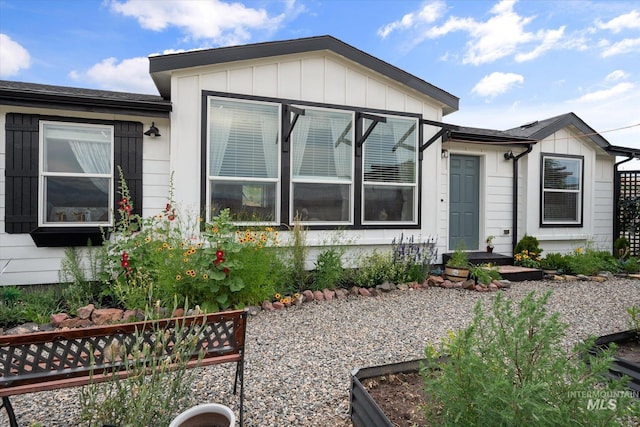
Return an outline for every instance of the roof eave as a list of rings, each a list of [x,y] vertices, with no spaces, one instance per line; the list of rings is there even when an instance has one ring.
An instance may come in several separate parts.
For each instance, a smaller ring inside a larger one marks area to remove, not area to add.
[[[88,97],[87,96],[65,95],[6,89],[0,90],[0,104],[40,108],[46,108],[107,113],[115,113],[129,115],[135,115],[155,117],[168,118],[172,107],[169,101],[156,102],[139,100],[130,100]]]
[[[171,72],[175,70],[215,64],[317,51],[328,50],[360,64],[424,94],[442,103],[443,115],[451,114],[459,109],[459,98],[409,73],[366,53],[331,36],[318,36],[307,38],[270,42],[187,52],[149,57],[149,71],[162,97],[169,100],[171,96],[171,88],[170,84]]]

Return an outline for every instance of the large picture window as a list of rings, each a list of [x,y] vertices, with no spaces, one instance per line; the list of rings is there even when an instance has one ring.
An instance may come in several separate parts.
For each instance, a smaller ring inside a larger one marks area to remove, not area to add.
[[[419,227],[420,172],[419,167],[419,143],[421,136],[420,116],[361,110],[344,106],[289,101],[270,98],[236,97],[216,92],[203,92],[203,99],[203,164],[201,201],[208,221],[224,209],[229,208],[233,222],[240,225],[261,224],[291,226],[298,220],[313,229],[346,227],[389,228]]]
[[[112,224],[111,213],[113,209],[113,151],[114,143],[113,126],[103,125],[77,124],[41,121],[40,126],[41,143],[40,154],[40,208],[38,221],[41,226],[94,226],[98,225],[107,226]]]
[[[229,207],[235,222],[250,222],[279,223],[278,184],[280,173],[280,106],[276,104],[216,98],[210,97],[209,101],[208,158],[208,209],[212,216]]]
[[[291,191],[292,197],[290,218],[298,217],[301,221],[309,223],[328,223],[347,224],[352,223],[353,207],[352,203],[353,163],[353,126],[354,114],[335,110],[320,110],[307,108],[304,116],[300,116],[293,131],[291,139]]]
[[[583,164],[583,157],[576,157],[542,154],[542,188],[541,225],[552,226],[578,226],[582,224]]]
[[[363,145],[363,223],[398,223],[413,224],[417,223],[417,210],[418,176],[417,166],[418,154],[417,120],[393,117],[388,117],[386,121],[377,124]],[[364,128],[367,129],[371,124],[371,120],[365,119]]]

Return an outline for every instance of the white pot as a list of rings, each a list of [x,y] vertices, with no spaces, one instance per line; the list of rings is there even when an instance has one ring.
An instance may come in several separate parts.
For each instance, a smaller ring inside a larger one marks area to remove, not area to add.
[[[235,416],[233,411],[228,407],[224,405],[212,403],[195,406],[179,414],[171,423],[169,427],[235,427]]]

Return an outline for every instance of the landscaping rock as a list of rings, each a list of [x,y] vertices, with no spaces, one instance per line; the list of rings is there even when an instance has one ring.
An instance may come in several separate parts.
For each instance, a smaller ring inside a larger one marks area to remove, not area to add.
[[[324,299],[324,295],[322,291],[316,290],[317,291],[313,291],[314,300],[319,301],[323,301]]]
[[[95,309],[95,308],[94,304],[89,304],[89,305],[82,307],[78,308],[77,311],[77,317],[81,319],[90,319],[91,314]]]
[[[405,291],[409,289],[409,285],[405,283],[401,283],[396,286],[397,289],[401,291]]]
[[[322,292],[323,294],[324,300],[328,301],[332,301],[334,297],[335,293],[332,291],[328,289],[324,289]]]
[[[376,290],[378,290],[384,292],[390,292],[396,289],[396,287],[393,283],[386,281],[380,285],[376,286]]]
[[[475,290],[475,281],[470,279],[461,283],[462,288],[466,289],[467,290]]]
[[[73,318],[70,318],[62,321],[59,325],[60,328],[66,328],[70,329],[81,328],[87,327],[92,325],[92,321],[89,319],[84,319],[77,317]]]
[[[607,278],[599,275],[597,276],[593,276],[588,279],[595,282],[603,283],[602,282],[607,282]]]
[[[312,291],[310,290],[305,290],[302,295],[304,296],[304,301],[307,302],[311,302],[315,300],[314,295]]]
[[[346,291],[344,289],[338,288],[335,291],[335,295],[337,300],[341,300],[346,299],[347,295]]]
[[[429,276],[426,281],[430,286],[441,286],[445,279],[443,277],[439,276],[435,276],[431,275],[433,276]]]
[[[361,296],[371,296],[371,293],[368,289],[364,288],[360,288],[359,287],[358,292]]]
[[[267,300],[263,301],[263,302],[261,306],[263,310],[268,311],[273,311],[274,309],[273,304],[269,301]]]
[[[55,327],[59,327],[62,321],[66,320],[70,318],[69,314],[65,313],[56,313],[58,314],[53,314],[50,316],[50,320],[51,324]]]
[[[564,278],[567,281],[576,281],[578,280],[577,276],[569,275],[565,275]]]
[[[184,309],[182,308],[177,308],[173,311],[172,316],[173,317],[183,317],[185,313]]]
[[[588,281],[591,279],[587,276],[582,274],[579,274],[576,276],[579,281]]]
[[[295,294],[292,298],[292,301],[293,305],[300,305],[305,301],[305,297],[302,295],[298,294],[297,297]]]
[[[285,305],[282,303],[278,301],[277,301],[273,303],[272,302],[273,309],[276,310],[281,310],[285,308]]]
[[[6,335],[15,335],[31,333],[39,331],[39,327],[37,323],[30,322],[20,325],[19,325],[13,328],[8,329],[5,331]]]
[[[95,309],[92,314],[91,318],[92,322],[96,325],[105,325],[111,323],[115,323],[121,321],[123,316],[123,310],[114,308],[106,308],[104,309]]]

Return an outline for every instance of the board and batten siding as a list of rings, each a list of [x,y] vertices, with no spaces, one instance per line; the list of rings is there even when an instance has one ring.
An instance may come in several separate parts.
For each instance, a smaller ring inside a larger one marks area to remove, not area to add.
[[[143,216],[149,216],[158,213],[165,207],[169,190],[169,141],[170,135],[168,119],[132,116],[49,109],[38,109],[22,107],[0,106],[0,272],[6,265],[6,269],[0,277],[0,286],[11,285],[23,285],[55,283],[59,282],[60,263],[64,255],[64,248],[54,247],[36,247],[29,233],[7,233],[5,218],[6,210],[7,181],[5,175],[7,164],[6,118],[8,113],[15,113],[29,115],[38,115],[83,120],[106,120],[116,122],[116,126],[123,122],[141,122],[144,130],[148,128],[153,120],[159,128],[162,136],[155,138],[143,137],[142,171],[137,171],[143,191]],[[115,130],[126,138],[128,130],[124,128]]]
[[[170,169],[175,172],[174,179],[176,197],[180,204],[197,207],[200,200],[200,166],[202,135],[202,95],[207,91],[287,100],[294,104],[298,101],[353,107],[366,109],[416,113],[429,120],[442,121],[442,107],[432,99],[395,81],[329,51],[322,51],[189,68],[173,71],[171,78],[171,89],[173,108],[171,114],[171,152]],[[438,193],[441,143],[437,141],[424,152],[422,183],[422,230],[408,230],[403,234],[427,237],[436,237],[438,233],[439,198]],[[345,234],[357,241],[356,245],[387,245],[404,230],[379,230],[349,231]],[[309,232],[308,243],[312,246],[326,244],[327,231],[318,233]],[[431,126],[423,126],[423,143],[440,129]]]
[[[536,237],[540,242],[540,247],[544,250],[544,254],[553,252],[566,253],[591,243],[597,249],[610,251],[612,247],[613,219],[613,172],[615,157],[606,155],[604,151],[592,144],[585,141],[569,128],[564,128],[549,136],[535,145],[531,153],[523,159],[527,165],[526,184],[526,197],[519,197],[519,204],[530,208],[520,210],[519,223],[521,230],[520,239],[525,232]],[[540,227],[541,159],[542,153],[578,156],[584,157],[583,184],[583,208],[582,227]]]

